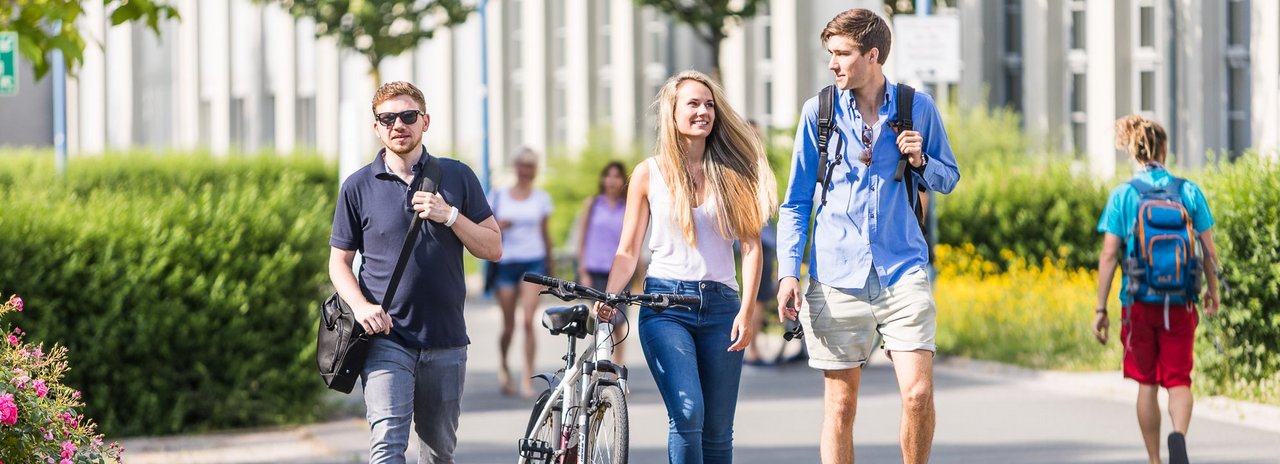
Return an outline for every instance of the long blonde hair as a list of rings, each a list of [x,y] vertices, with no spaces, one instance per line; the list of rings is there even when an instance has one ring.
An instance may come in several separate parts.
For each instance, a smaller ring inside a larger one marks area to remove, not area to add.
[[[697,238],[692,212],[696,200],[692,177],[684,165],[688,157],[682,147],[675,119],[678,85],[687,80],[697,81],[710,89],[715,107],[715,117],[706,144],[702,163],[705,179],[717,206],[717,222],[720,233],[726,238],[757,238],[765,222],[777,211],[776,181],[767,161],[762,141],[748,122],[732,109],[720,87],[706,75],[696,71],[684,71],[670,78],[660,89],[654,103],[658,116],[658,141],[655,152],[661,175],[671,190],[672,215],[689,244],[696,246]]]
[[[1154,161],[1163,163],[1165,159],[1167,143],[1167,134],[1161,125],[1140,115],[1128,115],[1117,120],[1115,124],[1117,148],[1124,149],[1137,161],[1144,164]]]

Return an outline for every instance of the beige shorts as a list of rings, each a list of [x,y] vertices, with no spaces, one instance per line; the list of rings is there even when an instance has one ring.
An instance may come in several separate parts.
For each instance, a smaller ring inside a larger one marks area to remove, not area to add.
[[[886,352],[925,350],[935,353],[936,311],[927,274],[925,270],[918,270],[906,275],[889,288],[881,289],[874,284],[860,292],[847,292],[811,280],[806,293],[807,304],[801,309],[799,318],[803,326],[811,367],[826,370],[837,370],[862,367],[882,337]]]

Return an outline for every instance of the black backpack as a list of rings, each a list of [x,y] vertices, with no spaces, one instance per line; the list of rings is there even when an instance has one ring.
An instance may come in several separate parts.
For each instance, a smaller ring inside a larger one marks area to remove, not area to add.
[[[826,204],[826,194],[830,187],[831,175],[835,166],[841,164],[844,154],[842,148],[836,152],[834,164],[828,160],[828,147],[834,127],[835,87],[829,84],[820,91],[818,121],[817,146],[820,157],[817,182],[822,188],[822,204]],[[917,185],[914,176],[904,175],[908,164],[907,157],[904,153],[899,160],[893,179],[905,182],[912,207],[922,234],[927,235],[923,206],[921,196],[926,191],[923,186]],[[907,84],[897,83],[897,120],[887,123],[896,133],[913,129],[912,113],[915,89]]]

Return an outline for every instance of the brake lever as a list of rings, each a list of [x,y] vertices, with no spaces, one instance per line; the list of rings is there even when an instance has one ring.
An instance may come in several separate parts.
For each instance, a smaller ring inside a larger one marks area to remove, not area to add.
[[[550,295],[559,299],[567,302],[576,299],[576,296],[570,293],[566,292],[561,289],[557,288],[553,289],[552,288],[548,288],[539,292],[540,295]]]

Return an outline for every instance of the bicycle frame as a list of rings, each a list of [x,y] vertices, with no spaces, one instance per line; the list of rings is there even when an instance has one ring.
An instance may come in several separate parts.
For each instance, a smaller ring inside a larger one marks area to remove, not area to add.
[[[599,323],[592,337],[592,345],[575,358],[577,339],[569,335],[569,345],[565,359],[564,375],[563,379],[553,373],[544,373],[534,376],[548,382],[552,392],[538,414],[535,423],[541,423],[549,417],[556,403],[564,398],[577,396],[577,401],[570,406],[567,401],[561,408],[559,443],[552,447],[552,462],[561,463],[570,448],[577,448],[577,464],[586,464],[587,420],[595,386],[601,382],[599,371],[611,371],[617,376],[617,383],[623,392],[627,392],[625,367],[616,365],[609,361],[613,353],[612,331],[613,323]],[[576,429],[577,443],[570,447],[571,432]],[[529,459],[522,455],[518,464],[530,464]],[[524,438],[533,440],[531,429]]]

